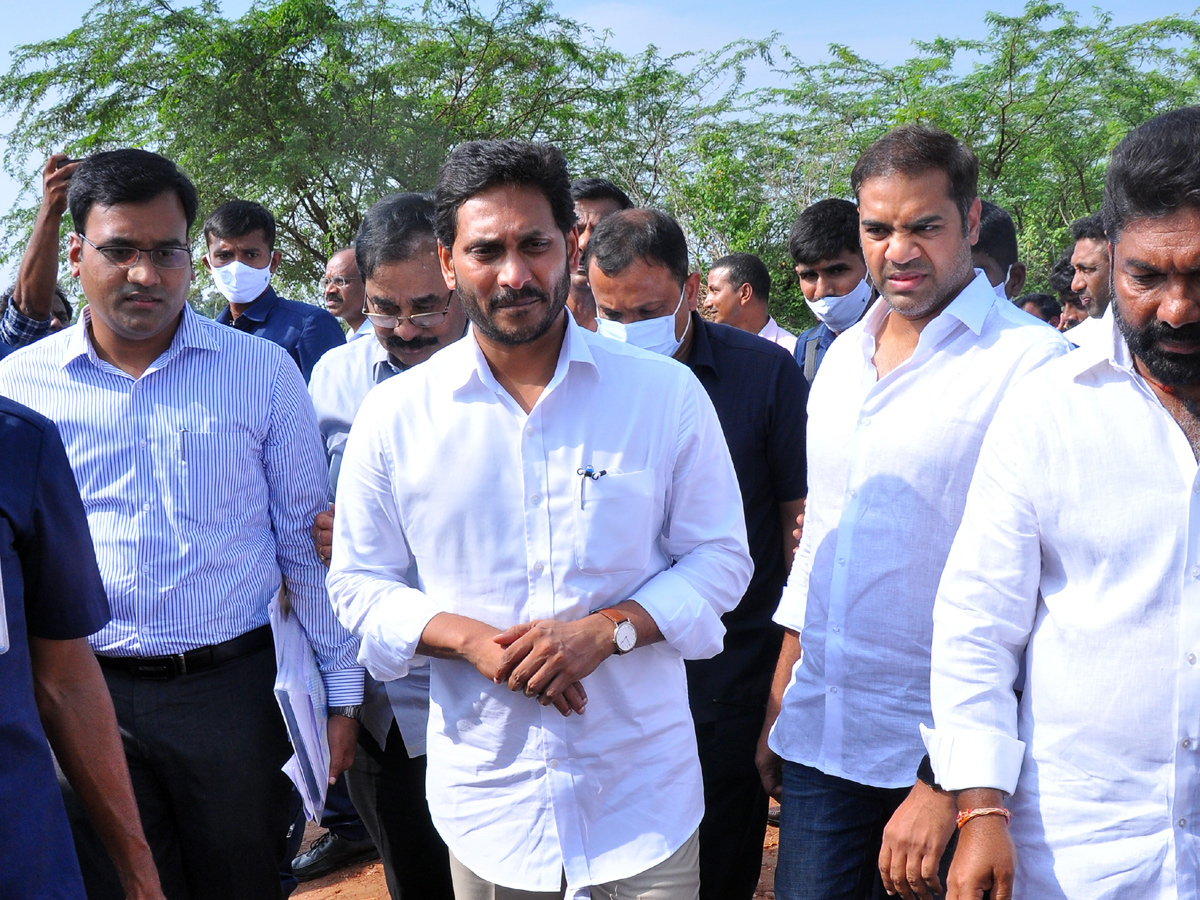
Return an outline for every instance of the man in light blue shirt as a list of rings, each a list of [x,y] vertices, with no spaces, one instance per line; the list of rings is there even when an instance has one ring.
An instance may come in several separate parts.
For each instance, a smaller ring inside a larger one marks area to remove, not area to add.
[[[255,900],[279,895],[290,785],[279,770],[291,751],[273,694],[275,664],[267,607],[282,581],[315,653],[328,696],[332,779],[352,762],[362,688],[356,641],[336,622],[325,591],[322,568],[308,537],[308,526],[325,501],[324,459],[302,377],[282,349],[198,317],[185,303],[193,276],[188,231],[196,213],[196,189],[171,161],[141,150],[119,150],[88,157],[71,179],[69,264],[89,302],[81,325],[27,347],[0,364],[0,392],[38,410],[58,424],[83,499],[113,620],[90,638],[112,694],[137,800],[167,895],[195,900]],[[81,861],[90,896],[106,896],[106,861],[83,854]]]

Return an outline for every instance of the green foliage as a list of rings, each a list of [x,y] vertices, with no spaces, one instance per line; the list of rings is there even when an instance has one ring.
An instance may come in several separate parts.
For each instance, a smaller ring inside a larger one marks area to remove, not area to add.
[[[154,149],[180,162],[198,184],[204,212],[234,195],[256,199],[276,212],[285,262],[277,280],[292,293],[311,297],[326,257],[352,240],[364,209],[385,192],[431,188],[447,150],[462,141],[486,136],[550,140],[565,149],[575,174],[609,176],[641,204],[661,206],[676,215],[687,230],[698,266],[734,249],[759,253],[772,271],[776,317],[795,328],[809,323],[786,252],[786,237],[798,210],[826,196],[849,196],[849,170],[866,145],[897,124],[928,121],[969,142],[981,160],[981,193],[1014,213],[1033,284],[1041,286],[1074,218],[1098,208],[1108,153],[1128,130],[1156,113],[1200,99],[1200,20],[1195,13],[1121,27],[1099,10],[1088,21],[1058,3],[1029,2],[1019,15],[986,14],[987,34],[983,39],[916,42],[911,59],[885,66],[836,44],[820,62],[806,62],[778,45],[778,37],[736,42],[716,52],[663,56],[652,46],[634,56],[616,52],[599,36],[555,13],[547,0],[503,0],[486,15],[475,0],[429,0],[423,6],[398,9],[385,0],[261,0],[239,19],[224,18],[214,0],[176,7],[167,0],[100,0],[78,28],[58,39],[18,48],[0,82],[0,106],[16,120],[5,140],[4,166],[36,192],[35,177],[46,154],[64,147],[74,155],[127,144]],[[21,250],[32,217],[20,204],[5,217],[0,258],[10,260]],[[744,83],[750,64],[770,66],[776,83],[751,91]]]

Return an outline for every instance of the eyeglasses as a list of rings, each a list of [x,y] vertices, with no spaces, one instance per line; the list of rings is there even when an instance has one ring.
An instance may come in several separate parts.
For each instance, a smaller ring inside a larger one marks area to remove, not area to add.
[[[322,290],[326,290],[332,285],[339,289],[343,289],[353,282],[363,280],[359,277],[346,278],[341,276],[337,276],[332,278],[327,277],[323,277],[320,282]]]
[[[151,263],[155,268],[170,269],[180,269],[190,265],[192,250],[185,247],[173,247],[139,248],[127,246],[98,246],[88,239],[83,234],[76,232],[80,239],[102,254],[109,264],[121,268],[130,268],[136,265],[143,253],[148,254]]]
[[[403,321],[410,321],[415,327],[430,328],[440,325],[445,319],[448,313],[453,295],[453,289],[448,293],[446,307],[443,311],[419,313],[407,316],[396,316],[373,313],[367,310],[365,300],[362,312],[375,326],[388,330],[395,330]]]

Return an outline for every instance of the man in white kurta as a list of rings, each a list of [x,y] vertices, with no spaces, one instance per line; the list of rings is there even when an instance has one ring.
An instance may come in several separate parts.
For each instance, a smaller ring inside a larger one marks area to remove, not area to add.
[[[934,728],[924,732],[934,771],[943,788],[958,792],[958,808],[993,810],[961,826],[948,896],[975,897],[982,890],[1026,900],[1050,898],[1191,898],[1200,895],[1200,666],[1200,418],[1200,206],[1200,108],[1162,115],[1131,134],[1115,151],[1106,186],[1104,214],[1114,265],[1114,317],[1105,343],[1093,342],[1031,374],[1004,399],[986,438],[935,604],[931,688]],[[1008,793],[1011,825],[997,812]]]

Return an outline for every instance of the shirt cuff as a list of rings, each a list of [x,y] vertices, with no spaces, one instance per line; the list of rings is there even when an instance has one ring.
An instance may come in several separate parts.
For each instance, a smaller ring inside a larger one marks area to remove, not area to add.
[[[689,582],[670,570],[664,570],[651,579],[632,595],[631,599],[640,604],[654,620],[665,640],[686,659],[706,659],[717,655],[722,649],[725,629],[720,617],[705,599],[693,589]]]
[[[358,666],[351,669],[341,670],[322,674],[326,695],[326,703],[330,706],[344,706],[361,704],[364,696],[364,670]]]
[[[975,788],[992,788],[1011,795],[1016,789],[1025,750],[1025,743],[997,732],[948,731],[944,729],[931,729],[922,724],[920,729],[938,783],[945,791],[957,791]]]
[[[13,347],[18,348],[31,344],[50,334],[51,324],[51,316],[44,320],[37,320],[25,315],[18,310],[15,303],[11,301],[0,319],[0,338],[6,343]]]

